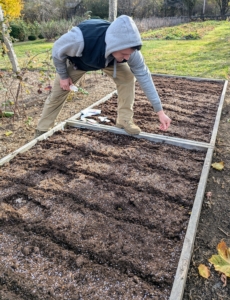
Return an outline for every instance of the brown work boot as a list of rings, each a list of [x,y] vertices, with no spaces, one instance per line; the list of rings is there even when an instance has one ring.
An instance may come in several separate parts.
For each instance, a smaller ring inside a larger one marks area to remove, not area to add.
[[[116,123],[116,127],[123,129],[129,134],[131,135],[140,134],[141,130],[138,126],[134,124],[132,120],[128,121],[124,120],[122,121],[117,121]]]
[[[48,131],[41,131],[37,129],[35,129],[34,135],[34,139],[47,132]]]

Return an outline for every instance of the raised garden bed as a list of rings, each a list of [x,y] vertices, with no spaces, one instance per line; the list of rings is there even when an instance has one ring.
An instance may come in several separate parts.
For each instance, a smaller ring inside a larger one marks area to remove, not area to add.
[[[69,129],[41,142],[23,154],[18,155],[9,165],[1,169],[1,247],[1,281],[5,283],[6,290],[19,295],[23,294],[29,299],[49,299],[49,295],[59,299],[168,299],[172,286],[184,238],[205,156],[205,152],[188,150],[169,145],[161,144],[106,132],[93,132],[77,129]]]
[[[219,87],[219,95],[213,96],[212,107],[204,116],[207,126],[198,126],[199,130],[190,135],[183,136],[184,132],[190,133],[194,130],[191,122],[186,122],[185,111],[181,109],[185,121],[175,128],[176,135],[169,131],[160,143],[155,143],[151,135],[140,135],[141,140],[125,135],[123,130],[114,130],[115,134],[100,130],[107,127],[94,126],[99,132],[80,129],[70,129],[53,134],[56,129],[60,129],[67,124],[81,126],[72,120],[60,124],[57,128],[33,141],[18,151],[0,161],[0,165],[6,164],[0,170],[0,202],[1,238],[0,242],[1,268],[0,278],[3,288],[0,292],[1,299],[162,299],[181,300],[201,206],[221,111],[224,95],[221,95],[224,85],[223,81],[212,82],[178,78],[179,82],[199,83],[200,87],[206,85],[216,85],[215,90]],[[157,126],[157,119],[150,104],[143,98],[136,106],[135,121],[146,119],[146,113],[150,111],[149,126]],[[102,114],[115,121],[116,115],[116,104],[111,105],[101,104]],[[166,113],[180,120],[180,114],[170,104],[167,109],[166,99],[170,98],[159,91]],[[173,78],[167,77],[168,84],[174,81],[174,91],[178,90],[178,82]],[[34,146],[27,152],[6,163],[19,152],[30,148]],[[112,114],[105,113],[104,107],[112,107]],[[145,108],[149,106],[144,115],[138,108]],[[164,77],[158,76],[161,83],[165,81]],[[181,142],[183,137],[192,142]],[[199,96],[194,106],[199,106]],[[157,128],[150,133],[160,133]],[[141,94],[137,84],[137,96]],[[50,135],[49,139],[36,143]],[[206,98],[201,91],[200,98]],[[153,78],[158,90],[157,80]],[[140,125],[143,131],[143,121]],[[175,140],[169,138],[175,136]]]
[[[158,92],[163,104],[164,111],[172,120],[171,126],[166,133],[159,130],[159,124],[158,117],[154,111],[152,106],[141,89],[138,83],[136,85],[136,89],[134,109],[134,121],[140,127],[143,132],[151,133],[197,141],[204,142],[210,142],[211,137],[222,90],[223,90],[224,82],[212,81],[208,80],[204,81],[200,81],[176,77],[153,76],[153,79]],[[95,109],[101,109],[101,115],[106,117],[112,121],[109,123],[103,123],[96,117],[92,117],[102,124],[115,126],[117,111],[117,96],[115,95],[105,102],[95,107]]]

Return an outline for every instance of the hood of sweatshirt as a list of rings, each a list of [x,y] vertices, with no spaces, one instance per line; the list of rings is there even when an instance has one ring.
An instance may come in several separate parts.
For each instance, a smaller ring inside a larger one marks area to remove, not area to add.
[[[106,48],[105,57],[106,58],[113,52],[122,50],[136,46],[141,45],[142,45],[141,37],[136,25],[133,20],[129,17],[125,15],[121,15],[121,16],[111,23],[106,32],[105,40],[106,44]]]

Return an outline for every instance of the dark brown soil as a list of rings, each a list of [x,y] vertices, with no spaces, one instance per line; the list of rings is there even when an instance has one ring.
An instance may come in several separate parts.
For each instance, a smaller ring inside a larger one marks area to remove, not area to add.
[[[139,126],[143,132],[153,133],[158,134],[177,137],[192,140],[204,142],[210,142],[211,136],[219,102],[223,87],[223,83],[211,81],[197,81],[185,79],[154,76],[153,77],[154,82],[162,101],[165,113],[172,119],[171,125],[167,132],[163,132],[159,130],[159,124],[157,115],[154,112],[152,106],[137,83],[134,110],[135,111],[134,118],[135,123]],[[97,107],[102,110],[102,114],[112,121],[105,125],[115,125],[116,119],[117,98],[115,95],[114,97]],[[99,119],[96,119],[101,123]]]
[[[230,299],[230,281],[228,277],[226,287],[220,277],[220,273],[214,270],[214,267],[210,265],[208,260],[212,255],[217,254],[217,246],[220,241],[224,240],[230,249],[230,121],[230,90],[228,88],[222,113],[221,121],[219,127],[215,150],[212,161],[213,163],[223,161],[225,166],[223,170],[219,171],[212,168],[210,170],[209,176],[206,189],[206,194],[211,192],[211,197],[204,197],[200,220],[197,232],[191,264],[188,276],[183,300],[225,300]],[[202,278],[198,273],[198,268],[199,264],[204,264],[210,268],[211,274],[209,279]]]
[[[187,225],[202,167],[205,153],[186,150],[170,146],[104,132],[91,132],[74,129],[70,129],[62,133],[56,134],[46,141],[40,143],[24,154],[20,155],[7,166],[1,169],[1,258],[1,281],[7,293],[13,293],[12,299],[17,295],[24,299],[62,299],[167,299],[170,293]]]
[[[26,153],[17,157],[9,164],[0,169],[1,178],[0,183],[0,300],[20,299],[168,299],[174,276],[205,153],[183,150],[176,147],[153,143],[120,136],[116,138],[108,133],[102,138],[99,133],[93,133],[93,142],[87,143],[89,136],[87,131],[72,130],[57,134],[51,138],[39,144]],[[217,253],[216,246],[223,238],[230,248],[229,210],[230,108],[230,91],[228,90],[220,124],[213,162],[224,161],[225,167],[222,172],[211,168],[206,191],[212,193],[211,200],[205,197],[183,300],[216,300],[230,299],[229,281],[224,288],[219,275],[211,266],[211,278],[206,280],[199,276],[197,268],[200,263],[208,265],[208,258]],[[163,103],[165,111],[172,119],[171,129],[165,133],[158,130],[158,122],[150,104],[144,99],[148,108],[142,117],[138,118],[138,108],[141,104],[135,105],[135,121],[145,132],[144,117],[155,133],[209,142],[218,103],[223,85],[208,81],[204,84],[182,79],[177,80],[156,76],[154,81]],[[34,128],[39,117],[45,98],[38,95],[27,99],[24,116],[13,121],[3,120],[0,127],[0,153],[2,157],[31,140]],[[66,119],[114,90],[115,86],[108,78],[100,75],[87,75],[85,86],[90,95],[76,95],[73,101],[68,101],[57,121]],[[31,125],[25,125],[28,116],[34,117]],[[5,137],[5,130],[13,130],[13,135]],[[138,159],[138,155],[146,156],[149,160],[143,164],[145,157]],[[105,115],[115,121],[115,116],[113,111],[111,116]],[[36,73],[31,76],[36,81]]]

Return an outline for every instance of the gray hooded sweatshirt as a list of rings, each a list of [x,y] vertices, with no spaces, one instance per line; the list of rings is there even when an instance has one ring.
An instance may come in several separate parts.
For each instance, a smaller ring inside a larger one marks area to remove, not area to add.
[[[129,17],[125,15],[122,15],[112,22],[106,31],[105,42],[106,42],[105,57],[106,60],[105,69],[108,64],[112,53],[118,51],[133,47],[142,44],[141,38],[138,30],[133,20]],[[67,70],[66,60],[68,56],[73,57],[81,57],[84,46],[84,41],[82,33],[79,27],[73,27],[70,31],[60,37],[54,44],[52,52],[53,61],[57,72],[60,75],[61,79],[67,79],[69,76]],[[136,50],[131,54],[129,59],[127,62],[130,68],[153,107],[156,112],[162,110],[161,102],[155,87],[149,70],[145,63],[141,52]],[[116,75],[116,60],[114,60],[114,78]]]

